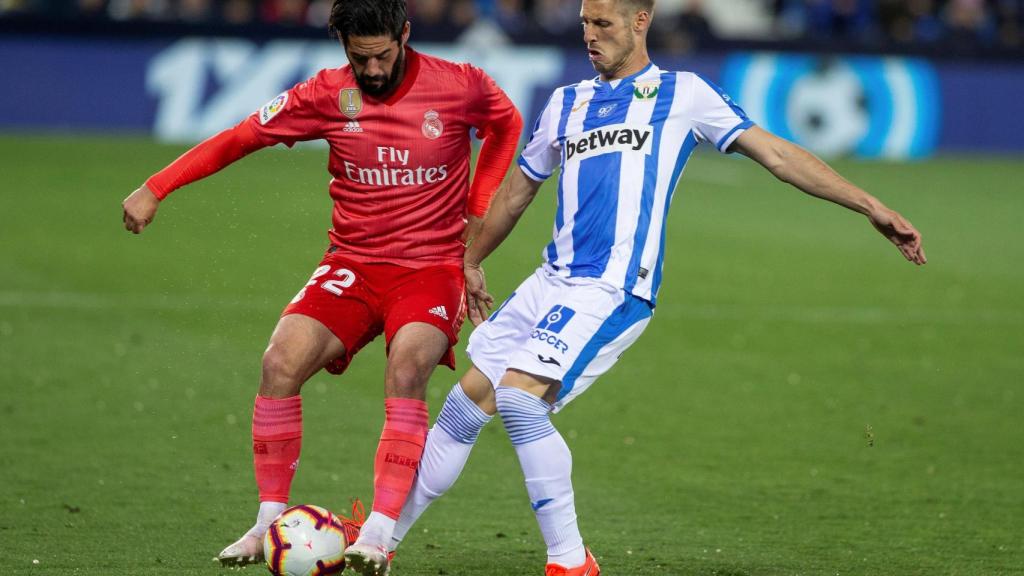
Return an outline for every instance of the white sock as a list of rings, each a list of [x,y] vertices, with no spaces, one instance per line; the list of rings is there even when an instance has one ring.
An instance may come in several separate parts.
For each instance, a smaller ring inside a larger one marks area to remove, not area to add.
[[[568,567],[580,566],[585,560],[585,551],[577,523],[571,479],[572,459],[571,453],[563,438],[553,426],[549,419],[550,404],[522,390],[499,386],[496,395],[497,405],[520,462],[530,500],[548,551],[548,562]]]
[[[394,551],[414,524],[432,502],[447,491],[459,477],[471,452],[480,431],[492,418],[466,396],[460,385],[456,384],[450,393],[433,427],[429,432],[419,466],[417,478],[402,510],[389,544],[389,550]]]
[[[547,562],[549,564],[557,564],[567,568],[573,568],[582,566],[586,559],[585,547],[581,543],[578,547],[566,553],[552,555],[549,551]]]
[[[397,521],[379,512],[371,512],[361,528],[357,543],[362,544],[368,544],[376,546],[381,545],[386,545],[390,540]]]
[[[255,524],[247,533],[247,535],[252,535],[262,539],[272,522],[287,508],[287,504],[278,502],[269,502],[260,502],[257,519]]]

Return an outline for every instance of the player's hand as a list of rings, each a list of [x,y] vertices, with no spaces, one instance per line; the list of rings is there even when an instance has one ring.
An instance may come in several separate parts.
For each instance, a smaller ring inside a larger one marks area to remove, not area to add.
[[[144,184],[122,202],[123,210],[123,220],[126,230],[138,234],[154,220],[160,201]]]
[[[923,249],[921,235],[917,229],[897,212],[887,208],[881,207],[868,215],[869,220],[875,228],[896,246],[907,260],[918,265],[926,264],[927,260]]]
[[[474,326],[479,325],[486,320],[494,301],[492,296],[487,292],[484,271],[479,265],[473,265],[466,263],[464,267],[466,286],[467,309],[469,317]]]

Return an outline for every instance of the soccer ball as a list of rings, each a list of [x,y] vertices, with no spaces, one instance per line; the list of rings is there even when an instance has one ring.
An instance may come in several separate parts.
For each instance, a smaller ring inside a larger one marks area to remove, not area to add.
[[[326,509],[311,505],[299,505],[287,509],[272,522],[264,538],[264,553],[268,569],[276,576],[323,576],[341,573],[345,567],[343,552],[348,544],[341,520]]]

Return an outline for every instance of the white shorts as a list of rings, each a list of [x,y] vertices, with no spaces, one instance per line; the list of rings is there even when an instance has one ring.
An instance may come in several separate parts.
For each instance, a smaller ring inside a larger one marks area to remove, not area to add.
[[[476,367],[497,387],[508,368],[562,382],[554,407],[556,412],[587,389],[597,378],[609,370],[628,347],[634,343],[646,327],[652,315],[651,303],[593,278],[563,278],[541,268],[523,282],[486,322],[477,327],[469,338],[467,353]]]

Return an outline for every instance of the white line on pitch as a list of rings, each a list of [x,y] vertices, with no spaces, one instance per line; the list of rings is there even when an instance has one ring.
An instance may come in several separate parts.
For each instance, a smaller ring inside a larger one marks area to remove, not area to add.
[[[51,292],[39,293],[12,291],[0,291],[0,307],[75,310],[107,310],[116,308],[169,311],[207,310],[228,308],[235,309],[258,310],[268,308],[282,308],[287,303],[272,304],[263,297],[247,296],[230,297],[199,294],[126,294],[114,296],[105,294],[73,292]]]
[[[834,323],[876,325],[924,324],[1017,326],[1024,325],[1024,312],[1017,310],[993,309],[914,309],[861,306],[756,305],[703,303],[678,306],[669,311],[663,306],[656,313],[663,323],[666,319],[687,320],[769,321],[811,324]],[[232,297],[212,294],[136,294],[114,295],[78,292],[32,292],[0,290],[0,309],[9,308],[73,310],[102,310],[123,309],[185,312],[194,310],[203,311],[230,309],[236,310],[277,312],[287,304],[287,298],[276,301],[266,296],[242,295]]]

